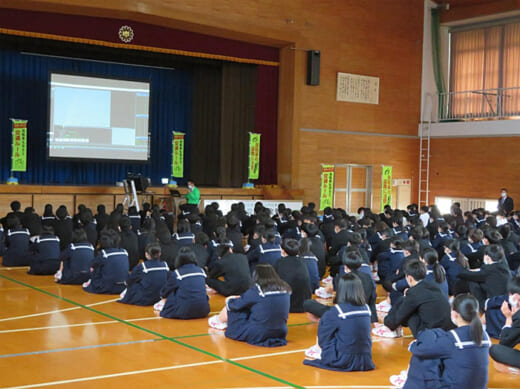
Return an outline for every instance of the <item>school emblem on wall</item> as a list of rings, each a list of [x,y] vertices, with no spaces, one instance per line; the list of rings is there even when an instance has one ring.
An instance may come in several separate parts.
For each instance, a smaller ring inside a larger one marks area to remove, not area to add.
[[[130,43],[133,39],[134,38],[134,34],[133,30],[130,26],[126,25],[123,25],[119,30],[119,34],[118,32],[119,37],[122,41],[126,43]]]

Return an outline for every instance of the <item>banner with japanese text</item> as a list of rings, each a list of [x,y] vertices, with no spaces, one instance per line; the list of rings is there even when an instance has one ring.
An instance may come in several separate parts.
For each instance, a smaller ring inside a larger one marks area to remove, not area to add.
[[[184,138],[185,134],[180,132],[173,132],[172,153],[172,176],[178,178],[183,178],[183,170],[184,148]]]
[[[12,137],[12,166],[10,171],[25,172],[27,168],[27,120],[11,119],[13,124]]]
[[[249,160],[248,179],[254,180],[259,178],[260,151],[260,140],[261,134],[249,132]]]
[[[392,166],[382,166],[382,175],[381,198],[381,212],[384,212],[384,207],[387,205],[392,205]]]
[[[321,183],[320,208],[321,211],[327,207],[333,207],[334,191],[334,165],[328,165],[322,164]]]

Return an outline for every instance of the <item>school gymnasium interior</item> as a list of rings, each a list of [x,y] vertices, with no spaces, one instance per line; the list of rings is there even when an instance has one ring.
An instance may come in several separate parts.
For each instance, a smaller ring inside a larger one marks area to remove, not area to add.
[[[512,0],[117,0],[1,0],[0,7],[0,215],[4,217],[14,199],[42,215],[45,204],[66,205],[71,213],[82,203],[93,210],[101,203],[109,210],[129,199],[176,207],[177,197],[168,185],[175,178],[182,196],[189,177],[201,188],[201,211],[206,203],[218,201],[223,209],[233,202],[256,203],[319,204],[323,194],[322,171],[335,172],[327,194],[330,205],[354,215],[361,206],[379,211],[383,203],[402,210],[409,204],[437,204],[443,214],[457,201],[464,210],[494,207],[501,187],[508,187],[510,196],[520,201],[520,137],[520,2]],[[116,304],[118,296],[86,294],[79,286],[56,284],[52,276],[29,276],[26,268],[1,267],[0,272],[0,388],[89,388],[93,387],[174,388],[390,388],[389,377],[408,368],[410,332],[397,339],[373,338],[374,371],[347,373],[330,371],[303,365],[304,351],[316,342],[317,326],[302,313],[290,314],[286,347],[262,348],[227,339],[221,331],[209,330],[207,319],[185,320],[161,319],[150,308]],[[119,94],[121,106],[102,106],[102,95],[83,95],[83,100],[72,100],[56,88],[101,78],[114,80],[108,88],[117,91],[117,80],[136,81],[134,97]],[[520,388],[519,376],[499,372],[489,363],[489,388]],[[262,135],[257,176],[249,180],[251,154],[249,147],[249,132]],[[151,179],[151,185],[138,192],[117,185],[131,172]],[[176,176],[172,160],[176,151],[172,132],[183,134],[182,174]],[[17,120],[27,120],[22,147],[13,133]],[[210,296],[211,314],[219,312],[226,305],[221,295]],[[82,114],[78,107],[90,103],[100,118]],[[59,103],[76,107],[68,114],[48,108]],[[135,122],[128,122],[122,111],[135,109]],[[67,121],[77,127],[71,133],[59,128]],[[113,126],[111,139],[98,129]],[[90,142],[110,146],[89,149]],[[87,81],[68,79],[88,75]],[[12,162],[22,155],[21,167]],[[83,135],[88,126],[94,135]]]

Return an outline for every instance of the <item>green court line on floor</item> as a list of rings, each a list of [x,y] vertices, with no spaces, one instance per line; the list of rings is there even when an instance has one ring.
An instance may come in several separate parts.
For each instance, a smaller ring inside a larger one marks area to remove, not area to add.
[[[7,276],[0,274],[0,278],[3,278],[7,280],[40,292],[41,293],[51,296],[66,302],[85,309],[100,315],[104,316],[140,330],[190,349],[201,353],[216,359],[226,362],[230,364],[273,380],[290,386],[294,388],[305,389],[305,388],[269,374],[223,357],[218,355],[172,338],[124,320],[111,315],[86,306],[64,297],[55,294]]]

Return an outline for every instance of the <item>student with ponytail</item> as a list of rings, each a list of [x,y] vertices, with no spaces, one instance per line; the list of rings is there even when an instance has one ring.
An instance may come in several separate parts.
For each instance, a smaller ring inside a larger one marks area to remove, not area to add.
[[[467,281],[462,280],[457,277],[460,272],[464,269],[468,269],[469,265],[467,259],[460,249],[460,244],[458,240],[454,239],[448,239],[444,245],[444,251],[445,255],[441,259],[440,263],[446,271],[447,280],[449,288],[449,294],[454,296],[455,295],[469,291]]]
[[[520,350],[516,350],[514,347],[520,343],[520,269],[518,269],[517,274],[509,283],[508,288],[508,301],[504,301],[502,305],[501,310],[506,319],[505,324],[500,335],[500,343],[497,345],[493,345],[490,351],[491,357],[495,362],[495,367],[500,371],[516,374],[520,374]]]
[[[417,388],[481,389],[487,388],[490,339],[483,330],[479,315],[479,307],[477,299],[469,294],[461,294],[454,299],[451,318],[457,329],[446,331],[439,329],[429,329],[421,332],[416,341],[412,342],[409,347],[412,355],[408,372],[403,372],[398,376],[393,376],[389,379],[393,385],[406,389]]]
[[[448,299],[449,296],[448,291],[448,286],[446,274],[445,269],[439,264],[437,251],[433,248],[429,248],[422,251],[420,258],[421,260],[427,267],[427,274],[425,280],[430,281],[437,285]]]

